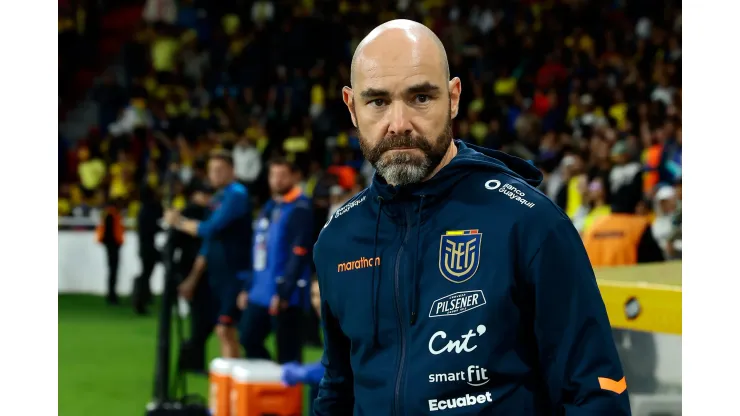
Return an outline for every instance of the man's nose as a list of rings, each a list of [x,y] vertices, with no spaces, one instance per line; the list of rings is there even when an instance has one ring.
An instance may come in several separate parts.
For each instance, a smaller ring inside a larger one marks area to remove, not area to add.
[[[410,115],[407,106],[400,102],[395,102],[391,104],[389,114],[390,119],[389,122],[389,133],[396,135],[411,135],[413,128],[410,119]]]

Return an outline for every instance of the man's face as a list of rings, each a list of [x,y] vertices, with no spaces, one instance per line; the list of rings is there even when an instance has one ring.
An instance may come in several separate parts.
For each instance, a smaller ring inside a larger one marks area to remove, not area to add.
[[[363,155],[386,181],[395,185],[405,185],[419,182],[428,177],[441,161],[449,147],[452,139],[451,119],[457,115],[461,87],[459,79],[447,80],[445,67],[434,45],[425,45],[421,42],[410,47],[402,39],[398,42],[384,45],[380,40],[365,46],[355,62],[355,70],[352,88],[344,87],[343,98],[350,111],[353,123],[358,130]]]
[[[295,184],[295,179],[293,174],[288,166],[275,164],[270,166],[268,176],[268,180],[271,192],[278,195],[284,195],[292,189]]]
[[[224,160],[213,158],[208,163],[208,179],[211,185],[216,188],[220,188],[228,184],[231,180],[233,176],[233,168]]]

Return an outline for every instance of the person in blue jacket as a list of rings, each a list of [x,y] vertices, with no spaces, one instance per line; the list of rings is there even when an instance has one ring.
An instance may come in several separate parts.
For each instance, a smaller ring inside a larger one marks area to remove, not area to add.
[[[179,294],[186,299],[191,299],[206,266],[208,267],[208,280],[215,308],[219,311],[215,331],[221,343],[221,357],[235,358],[240,356],[239,345],[236,329],[241,313],[237,305],[237,297],[243,284],[240,278],[251,269],[251,257],[249,248],[252,236],[251,206],[247,189],[235,179],[232,158],[229,152],[216,152],[210,156],[208,164],[208,178],[211,186],[218,190],[210,201],[210,216],[204,221],[182,218],[178,211],[168,211],[165,216],[165,222],[183,232],[203,239],[201,248],[190,273],[178,287]]]
[[[311,274],[311,250],[313,229],[311,203],[297,185],[300,172],[293,164],[284,159],[273,159],[268,166],[268,181],[273,197],[264,207],[256,223],[253,248],[253,271],[250,279],[245,280],[244,290],[239,295],[239,306],[245,311],[240,324],[240,340],[248,358],[259,359],[271,359],[264,344],[274,325],[277,348],[277,362],[301,361],[302,345],[302,326],[304,314],[309,307],[309,282]]]
[[[536,415],[630,415],[627,385],[594,273],[580,238],[568,217],[537,188],[543,175],[529,162],[495,151],[453,140],[451,122],[458,112],[461,93],[460,79],[450,78],[445,51],[438,38],[428,28],[409,20],[395,20],[377,27],[356,48],[351,71],[351,86],[343,89],[343,97],[359,135],[363,154],[376,169],[372,184],[338,209],[326,224],[313,250],[322,299],[321,311],[324,336],[323,374],[313,415],[413,415],[424,414],[529,416]]]
[[[311,400],[309,404],[309,415],[313,414],[313,401],[316,397],[318,392],[318,385],[324,374],[324,367],[320,360],[309,364],[303,365],[297,362],[291,362],[287,363],[282,366],[282,379],[283,383],[289,386],[294,386],[300,383],[308,386],[310,390],[309,393]],[[319,286],[317,279],[312,279],[311,286],[311,304],[315,312],[320,319],[321,303]]]

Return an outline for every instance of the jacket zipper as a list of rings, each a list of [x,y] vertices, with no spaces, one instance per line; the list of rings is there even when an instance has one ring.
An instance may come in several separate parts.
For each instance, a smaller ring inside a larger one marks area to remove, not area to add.
[[[397,254],[395,266],[395,296],[398,321],[401,332],[401,356],[397,375],[394,402],[394,414],[400,416],[401,414],[400,392],[402,383],[405,360],[406,346],[405,327],[402,315],[400,281],[400,263],[404,247],[410,234],[410,222],[407,214],[406,216],[407,224],[402,242]]]

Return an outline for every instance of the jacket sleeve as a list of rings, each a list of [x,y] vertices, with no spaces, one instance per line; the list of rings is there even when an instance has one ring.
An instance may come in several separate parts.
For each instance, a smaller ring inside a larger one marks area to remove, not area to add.
[[[578,233],[570,222],[563,217],[548,233],[529,263],[526,277],[534,295],[534,328],[540,364],[555,413],[569,416],[592,415],[616,416],[630,415],[630,407],[623,370],[618,356],[606,310],[591,265]]]
[[[246,191],[242,191],[231,187],[224,190],[224,196],[221,204],[206,221],[201,222],[198,227],[197,233],[199,237],[207,238],[227,227],[233,221],[247,214],[249,206],[249,200]]]
[[[328,300],[329,290],[319,271],[319,287],[321,295],[321,320],[324,337],[324,350],[321,362],[325,370],[324,374],[319,384],[317,396],[314,402],[314,416],[343,416],[352,414],[354,405],[354,394],[353,375],[350,362],[350,342],[347,336],[343,333],[338,320],[332,312]],[[314,249],[314,259],[318,258],[318,243]],[[320,264],[316,262],[317,270],[321,270]]]
[[[198,256],[202,256],[206,257],[208,254],[209,245],[208,243],[208,239],[203,239],[203,240],[198,252]]]
[[[313,230],[312,221],[312,211],[306,206],[296,206],[290,214],[286,226],[286,247],[289,251],[283,275],[277,282],[277,292],[280,298],[287,301],[291,296],[296,287],[298,280],[308,267],[311,261],[309,252],[312,242],[312,234]]]
[[[253,281],[253,273],[250,269],[246,271],[242,271],[237,274],[238,278],[243,281],[243,290],[248,292],[252,289]]]

